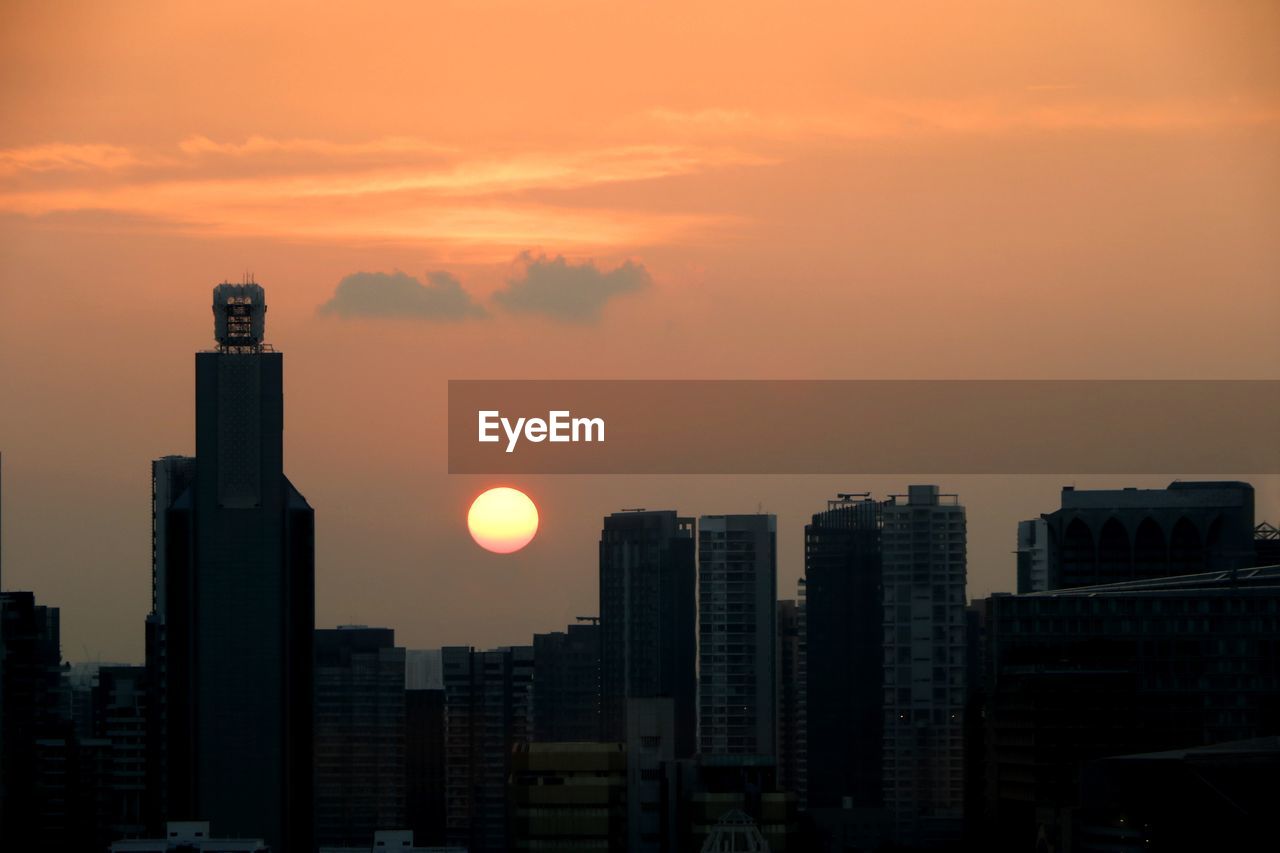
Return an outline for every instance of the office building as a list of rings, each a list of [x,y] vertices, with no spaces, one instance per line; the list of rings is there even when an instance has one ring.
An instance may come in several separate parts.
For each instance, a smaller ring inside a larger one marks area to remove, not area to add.
[[[543,742],[598,741],[601,736],[600,713],[600,629],[595,619],[568,626],[565,631],[534,635],[533,642],[535,664],[533,741]]]
[[[704,515],[698,521],[699,612],[699,751],[701,755],[756,755],[776,761],[776,629],[777,597],[776,574],[777,549],[776,516],[760,515]]]
[[[627,731],[626,712],[628,699],[666,697],[673,699],[676,757],[691,756],[696,748],[696,579],[694,521],[671,511],[632,510],[613,513],[604,519],[600,543],[599,582],[601,649],[602,736],[605,741],[624,741]]]
[[[530,741],[534,654],[531,646],[520,646],[479,652],[467,647],[445,647],[442,651],[445,699],[446,844],[468,849],[472,853],[496,853],[510,849],[506,793],[513,747]]]
[[[560,742],[515,745],[509,793],[511,802],[513,850],[544,851],[599,851],[605,853],[626,848],[626,750],[622,743]]]
[[[1079,490],[1069,486],[1062,489],[1060,509],[1042,516],[1047,526],[1048,546],[1047,589],[1059,589],[1237,568],[1258,565],[1255,531],[1253,486],[1243,482],[1177,482],[1164,489]]]
[[[1064,845],[1074,810],[1080,806],[1082,764],[1105,757],[1183,749],[1262,737],[1280,730],[1280,566],[1205,573],[1022,595],[994,595],[987,600],[987,812],[993,849],[1025,849],[1041,838],[1048,845]]]
[[[182,472],[180,461],[161,468],[171,482],[158,485],[154,510],[158,549],[155,610],[148,650],[162,658],[149,666],[162,674],[164,809],[168,818],[206,819],[230,836],[261,838],[277,853],[311,850],[314,585],[314,512],[283,472],[283,357],[262,342],[266,308],[261,286],[222,284],[214,289],[215,350],[196,354],[196,448],[194,472]]]
[[[395,646],[393,629],[346,626],[315,631],[315,741],[316,843],[323,845],[349,845],[369,839],[377,829],[404,826],[406,817],[405,649]]]

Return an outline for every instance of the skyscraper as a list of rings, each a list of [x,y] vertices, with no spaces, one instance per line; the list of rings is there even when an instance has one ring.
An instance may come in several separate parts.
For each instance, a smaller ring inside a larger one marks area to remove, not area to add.
[[[395,646],[393,629],[348,626],[315,631],[316,668],[315,745],[316,844],[341,846],[366,843],[376,830],[403,827],[406,819],[405,721],[406,717],[405,649]]]
[[[175,475],[175,486],[155,504],[158,544],[156,617],[164,627],[153,668],[163,673],[165,817],[207,820],[231,836],[261,837],[280,853],[310,850],[312,824],[312,650],[314,619],[314,516],[311,507],[283,473],[283,364],[281,354],[262,344],[266,305],[261,286],[221,284],[212,292],[217,349],[196,354],[196,457],[188,483]]]
[[[811,809],[840,809],[827,817],[863,836],[856,843],[873,847],[885,842],[924,846],[958,840],[963,823],[963,717],[967,685],[966,615],[965,610],[966,547],[965,514],[955,495],[941,495],[937,486],[912,486],[907,493],[876,502],[866,495],[841,495],[806,528],[807,798]]]
[[[625,741],[627,733],[627,699],[670,697],[674,708],[675,755],[682,758],[694,754],[696,735],[696,575],[693,518],[680,518],[675,511],[619,511],[605,518],[600,543],[600,584],[601,677],[603,738],[607,741]]]
[[[963,715],[967,694],[966,597],[966,516],[956,496],[940,494],[937,485],[911,485],[906,496],[892,496],[883,507],[882,545],[884,714],[883,785],[885,803],[897,843],[923,845],[953,841],[961,836],[964,804]]]
[[[806,794],[810,808],[850,807],[873,810],[881,805],[882,732],[883,728],[881,562],[880,544],[881,504],[865,496],[841,495],[815,516],[805,530],[805,598],[807,725]]]
[[[699,750],[702,755],[753,755],[776,759],[776,565],[777,551],[775,515],[710,515],[700,517],[698,524],[699,608]]]

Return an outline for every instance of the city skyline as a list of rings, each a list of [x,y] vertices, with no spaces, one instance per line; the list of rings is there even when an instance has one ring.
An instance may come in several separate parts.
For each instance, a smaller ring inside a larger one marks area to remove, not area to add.
[[[1016,526],[1018,584],[1038,587],[1028,595],[967,596],[967,511],[959,495],[917,483],[877,501],[868,493],[838,493],[805,529],[805,575],[785,630],[777,581],[777,517],[769,513],[684,516],[677,510],[625,509],[602,517],[598,545],[598,615],[518,646],[442,646],[436,700],[412,689],[431,677],[431,657],[395,645],[394,627],[314,629],[314,510],[285,474],[283,353],[265,343],[266,292],[247,281],[212,288],[216,350],[195,353],[197,454],[152,460],[152,609],[144,621],[147,665],[72,669],[61,657],[61,612],[25,592],[0,594],[0,672],[5,702],[1,833],[11,843],[41,835],[95,847],[145,833],[224,832],[289,853],[329,844],[387,843],[380,831],[409,824],[455,848],[487,853],[554,836],[571,845],[602,834],[635,850],[681,850],[725,833],[752,832],[766,849],[815,849],[841,840],[942,850],[988,835],[1013,848],[1034,833],[1112,832],[1126,820],[1116,798],[1092,797],[1077,816],[1070,786],[1089,760],[1122,758],[1086,771],[1103,775],[1143,772],[1127,755],[1142,748],[1194,750],[1226,739],[1232,754],[1268,759],[1276,682],[1268,607],[1280,553],[1273,526],[1256,523],[1255,488],[1244,482],[1175,481],[1164,489],[1060,490],[1060,509],[1042,513],[1043,543]],[[1038,774],[1059,786],[1030,823],[1001,776],[1025,745],[1007,732],[1039,689],[1083,678],[1103,679],[1121,704],[1172,688],[1206,693],[1173,707],[1161,731],[1115,739],[1110,725],[1057,728],[1057,705],[1045,705],[1031,753]],[[1179,621],[1158,599],[1183,587],[1183,624],[1206,637],[1188,657],[1174,641],[1140,641],[1165,655],[1155,668],[1134,647],[1133,593],[1153,593],[1149,614],[1171,636]],[[1111,620],[1105,640],[1055,618],[1072,596]],[[1072,652],[1027,670],[1037,640],[1010,652],[1029,625],[1046,637],[1057,631]],[[1217,615],[1255,609],[1230,642],[1212,637]],[[1163,800],[1134,801],[1166,831],[1183,818]],[[1051,739],[1080,738],[1078,757],[1036,750],[1040,732]],[[1024,618],[987,630],[985,620],[1022,607]],[[1230,685],[1249,688],[1247,712],[1230,699]],[[1234,831],[1247,838],[1260,829],[1253,815]],[[979,795],[983,771],[998,785]]]
[[[545,511],[540,537],[515,561],[478,553],[463,528],[467,503],[491,481],[445,474],[446,382],[452,378],[1276,378],[1280,209],[1280,76],[1276,4],[1196,2],[932,5],[814,3],[803,9],[721,2],[636,8],[557,0],[555,15],[543,5],[497,0],[480,4],[392,4],[378,20],[352,9],[185,4],[6,4],[0,39],[0,303],[0,447],[4,452],[5,588],[32,590],[63,607],[66,654],[73,659],[142,660],[134,625],[148,596],[148,460],[195,451],[188,352],[208,342],[207,286],[251,272],[271,290],[270,340],[289,355],[288,465],[318,513],[317,623],[392,623],[409,646],[517,643],[590,611],[597,517],[633,505],[675,507],[688,514],[767,512],[779,516],[779,589],[792,589],[803,562],[802,527],[831,493],[901,489],[899,478],[527,479],[518,483]],[[960,479],[920,471],[913,479],[965,494],[970,511],[969,578],[973,595],[1013,587],[1010,529],[1076,478]],[[1254,477],[1260,518],[1280,521],[1280,479]],[[1081,478],[1084,487],[1163,486],[1184,471],[1161,478]],[[58,535],[66,513],[82,520],[81,536]]]
[[[0,847],[115,853],[192,849],[262,853],[592,851],[616,853],[1084,852],[1167,853],[1268,847],[1280,774],[1280,1],[1017,2],[401,0],[365,5],[250,0],[0,2],[0,622]]]

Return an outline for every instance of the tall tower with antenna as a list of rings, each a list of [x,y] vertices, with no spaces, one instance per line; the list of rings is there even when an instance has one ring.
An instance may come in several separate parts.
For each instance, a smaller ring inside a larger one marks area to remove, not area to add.
[[[314,512],[283,471],[283,357],[264,343],[266,301],[261,285],[221,283],[212,291],[216,349],[196,354],[196,453],[193,463],[176,464],[182,476],[172,477],[155,507],[157,540],[154,616],[163,624],[164,722],[165,818],[206,820],[229,837],[261,837],[277,852],[312,850],[312,709],[314,605]]]

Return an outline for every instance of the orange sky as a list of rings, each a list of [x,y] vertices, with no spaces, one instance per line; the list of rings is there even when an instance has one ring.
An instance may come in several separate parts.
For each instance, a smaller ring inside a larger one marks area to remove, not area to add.
[[[481,554],[465,534],[465,505],[486,482],[444,475],[444,382],[450,377],[1092,377],[1275,378],[1280,375],[1280,8],[1274,3],[751,3],[649,4],[542,2],[409,3],[379,12],[320,4],[5,3],[0,14],[0,449],[5,455],[4,588],[28,588],[62,609],[66,656],[139,659],[149,584],[148,459],[192,449],[192,351],[210,345],[209,287],[250,269],[268,290],[268,338],[286,353],[288,472],[318,510],[318,621],[389,624],[408,645],[517,642],[595,610],[595,538],[600,516],[621,506],[674,506],[688,514],[766,510],[780,513],[780,592],[790,593],[801,565],[801,524],[834,490],[900,491],[906,482],[889,479],[545,479],[524,484],[544,509],[541,535],[518,559]],[[970,505],[972,595],[1011,587],[1013,520],[1053,508],[1062,478],[943,478]],[[317,312],[347,275],[401,271],[420,280],[447,272],[475,309],[465,320],[434,316],[363,317]],[[647,278],[576,318],[515,309],[499,295],[540,259],[560,258],[592,280],[630,260]],[[1263,515],[1280,518],[1280,483],[1256,479]]]

